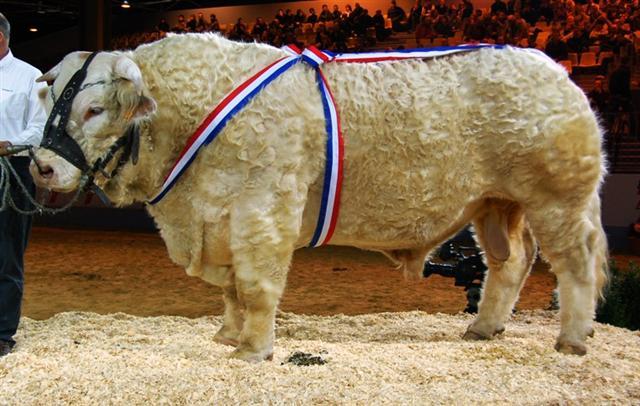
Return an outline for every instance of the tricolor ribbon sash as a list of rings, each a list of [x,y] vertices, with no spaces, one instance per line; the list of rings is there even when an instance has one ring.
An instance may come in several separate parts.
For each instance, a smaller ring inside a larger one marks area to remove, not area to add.
[[[279,59],[255,74],[225,96],[222,100],[200,125],[187,142],[156,196],[148,202],[155,205],[166,195],[194,160],[202,146],[210,144],[222,130],[227,122],[267,85],[300,61],[305,62],[316,70],[317,83],[322,97],[327,133],[326,162],[320,211],[316,227],[310,246],[314,247],[327,244],[333,235],[338,217],[343,171],[344,144],[340,124],[339,112],[327,81],[320,68],[322,64],[331,62],[354,63],[365,63],[431,58],[490,47],[495,48],[503,48],[499,45],[475,44],[445,47],[364,53],[348,53],[336,54],[326,51],[321,51],[312,46],[302,51],[294,45],[282,47],[289,55]]]

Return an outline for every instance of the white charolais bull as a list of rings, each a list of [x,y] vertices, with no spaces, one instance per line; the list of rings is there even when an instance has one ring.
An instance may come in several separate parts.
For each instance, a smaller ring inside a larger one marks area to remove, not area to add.
[[[584,95],[562,68],[537,52],[510,48],[482,50],[426,61],[327,64],[322,67],[340,111],[345,143],[344,182],[338,223],[331,243],[381,251],[404,264],[406,276],[420,275],[427,253],[471,221],[489,266],[478,315],[463,337],[483,340],[502,332],[539,247],[559,279],[561,331],[555,348],[564,353],[585,354],[585,338],[591,333],[596,302],[606,278],[607,246],[600,219],[599,186],[605,173],[599,125]],[[225,306],[224,323],[215,340],[236,346],[232,356],[254,362],[272,357],[275,313],[294,250],[308,244],[317,223],[325,161],[325,118],[313,68],[299,63],[268,86],[228,123],[215,141],[203,149],[189,169],[160,203],[146,207],[158,224],[172,260],[186,268],[187,273],[223,287]],[[128,162],[114,178],[96,180],[115,203],[122,205],[153,198],[190,135],[224,95],[255,72],[285,55],[284,51],[265,45],[232,42],[213,34],[172,36],[129,52],[99,53],[90,65],[85,83],[99,83],[85,88],[75,98],[67,128],[92,163],[135,121],[141,130],[140,159],[136,166]],[[49,150],[40,149],[37,156],[45,171],[32,173],[40,186],[65,191],[78,187],[80,171]],[[87,53],[71,53],[41,79],[54,82],[42,96],[48,108],[87,57]]]

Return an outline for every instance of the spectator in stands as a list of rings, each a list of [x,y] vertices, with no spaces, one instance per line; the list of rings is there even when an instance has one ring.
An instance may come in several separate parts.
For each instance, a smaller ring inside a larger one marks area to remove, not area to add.
[[[613,38],[609,37],[609,44],[615,55],[622,57],[627,57],[631,56],[634,52],[633,43],[630,38],[630,34],[628,37],[624,29],[618,28],[613,30],[614,34]]]
[[[353,9],[352,9],[351,5],[347,4],[345,7],[345,12],[342,14],[344,14],[349,18],[351,18],[351,14],[353,13]]]
[[[467,41],[482,41],[486,37],[486,33],[483,16],[482,15],[482,10],[476,9],[471,18],[469,22],[466,26],[463,34],[463,38]]]
[[[333,49],[337,52],[346,52],[348,47],[347,46],[347,39],[351,31],[348,22],[340,16],[338,20],[334,20],[334,24],[329,30],[329,35],[331,39]]]
[[[448,17],[450,13],[450,7],[447,5],[446,0],[438,0],[438,2],[435,8],[439,15],[443,15]]]
[[[432,12],[433,18],[433,25],[436,35],[442,37],[448,38],[453,36],[452,28],[449,19],[448,14],[441,14],[436,10]]]
[[[294,17],[294,21],[296,25],[302,24],[306,22],[307,18],[303,10],[298,8]]]
[[[507,4],[507,9],[506,14],[509,15],[513,15],[517,13],[519,14],[521,11],[521,1],[519,0],[508,0],[506,6]]]
[[[392,25],[392,30],[396,32],[406,31],[406,14],[404,10],[396,4],[395,0],[391,0],[391,6],[388,10],[387,17],[391,19]]]
[[[178,16],[178,20],[176,24],[173,28],[173,31],[180,32],[185,32],[187,31],[187,27],[184,15],[183,16],[182,14]]]
[[[492,15],[496,15],[501,12],[507,14],[507,4],[502,0],[494,0],[494,1],[491,6],[491,13]]]
[[[474,9],[473,3],[469,0],[463,0],[462,5],[461,18],[463,22],[468,21],[471,17],[473,13]]]
[[[206,31],[207,27],[207,24],[204,18],[203,13],[198,13],[197,19],[196,22],[196,31],[198,32],[202,32]]]
[[[369,27],[373,27],[373,18],[369,14],[368,9],[363,9],[362,13],[358,19],[354,27],[354,32],[358,35],[363,37],[366,35],[366,31]]]
[[[594,81],[594,85],[591,91],[589,91],[587,95],[590,102],[592,108],[602,116],[607,112],[607,108],[609,100],[609,94],[604,88],[604,77],[599,75]]]
[[[229,38],[235,40],[242,41],[251,40],[251,36],[248,31],[247,27],[242,18],[238,18],[236,24],[232,28],[229,34]]]
[[[595,24],[589,35],[590,42],[595,44],[599,44],[602,39],[606,39],[609,33],[608,29],[608,25],[605,20],[598,20]]]
[[[420,47],[422,46],[422,39],[428,39],[430,44],[431,44],[436,36],[433,24],[433,20],[430,12],[422,15],[420,23],[416,29],[415,37],[417,46]]]
[[[528,2],[523,4],[521,13],[526,22],[531,25],[535,25],[538,21],[540,17],[539,10],[535,8]],[[547,20],[548,23],[553,20],[553,12],[551,9],[550,12],[551,18]],[[546,17],[541,17],[544,19]]]
[[[338,20],[342,17],[342,13],[340,10],[338,5],[336,3],[333,7],[332,18],[334,20]]]
[[[609,79],[609,88],[611,95],[613,104],[626,106],[630,100],[631,96],[631,72],[628,58],[624,57],[613,71]]]
[[[547,25],[550,25],[554,20],[554,16],[552,4],[555,0],[541,0],[537,6],[529,2],[523,2],[523,10],[521,14],[524,16],[524,8],[534,6],[533,9],[535,20],[532,22],[524,18],[530,25],[535,25],[539,18],[546,22]]]
[[[166,32],[170,31],[170,27],[165,18],[161,18],[156,28],[158,31],[162,32]]]
[[[333,42],[327,29],[325,24],[321,22],[318,26],[316,34],[315,46],[320,49],[333,49]]]
[[[309,14],[306,21],[308,23],[314,24],[318,22],[318,17],[314,8],[310,8],[309,10]]]
[[[220,30],[220,25],[216,15],[211,13],[210,17],[209,22],[207,26],[207,30],[213,32],[219,32]]]
[[[529,27],[525,20],[517,15],[509,15],[507,18],[507,27],[506,34],[505,43],[513,45],[520,45],[521,42],[528,39],[529,31]]]
[[[506,30],[506,14],[503,12],[498,12],[500,13],[487,16],[484,21],[485,31],[485,38],[488,42],[499,43],[504,43],[504,39]]]
[[[379,41],[383,41],[389,38],[391,34],[391,30],[386,28],[385,27],[385,19],[382,13],[382,10],[378,9],[372,18],[373,22],[376,32],[376,39]]]
[[[293,27],[295,24],[295,17],[291,9],[286,9],[284,17],[284,23],[285,27]]]
[[[360,4],[361,3],[356,2],[354,6],[354,9],[350,12],[350,16],[352,23],[356,20],[363,14],[364,10]]]
[[[323,4],[325,5],[322,5],[322,10],[319,17],[319,21],[323,22],[332,21],[333,19],[333,15],[329,9],[327,4]]]
[[[589,32],[586,28],[584,24],[575,24],[573,31],[569,35],[565,36],[565,39],[570,52],[581,53],[587,49],[589,45]]]
[[[560,28],[558,26],[554,26],[545,46],[544,52],[550,57],[556,61],[564,60],[568,60],[568,47],[561,34]]]
[[[279,9],[277,13],[274,18],[274,22],[275,20],[280,26],[284,26],[286,23],[286,19],[285,14],[283,9]]]
[[[410,10],[409,15],[409,31],[415,31],[420,23],[422,15],[423,8],[422,4],[422,0],[415,0],[414,4]]]
[[[268,29],[268,26],[262,17],[257,17],[254,25],[251,31],[251,35],[256,41],[260,41],[262,40],[265,33]]]
[[[189,17],[188,21],[186,23],[187,31],[192,32],[196,32],[196,29],[197,23],[195,14],[191,14]]]

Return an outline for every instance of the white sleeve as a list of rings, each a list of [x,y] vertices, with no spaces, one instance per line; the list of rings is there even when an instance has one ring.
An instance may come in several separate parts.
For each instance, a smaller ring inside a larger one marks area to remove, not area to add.
[[[44,127],[47,119],[46,113],[39,99],[38,94],[39,90],[46,87],[46,83],[36,83],[34,77],[34,81],[31,87],[25,115],[26,122],[25,129],[17,135],[15,139],[17,144],[27,144],[39,147],[43,134]]]

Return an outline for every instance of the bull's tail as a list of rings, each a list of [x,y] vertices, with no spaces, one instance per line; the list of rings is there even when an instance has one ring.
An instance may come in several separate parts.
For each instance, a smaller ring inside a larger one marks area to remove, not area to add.
[[[588,217],[594,229],[590,237],[591,240],[589,245],[594,256],[595,262],[596,294],[596,300],[603,300],[605,288],[609,280],[609,260],[607,239],[601,221],[601,207],[600,198],[597,192],[594,192],[589,207]]]

